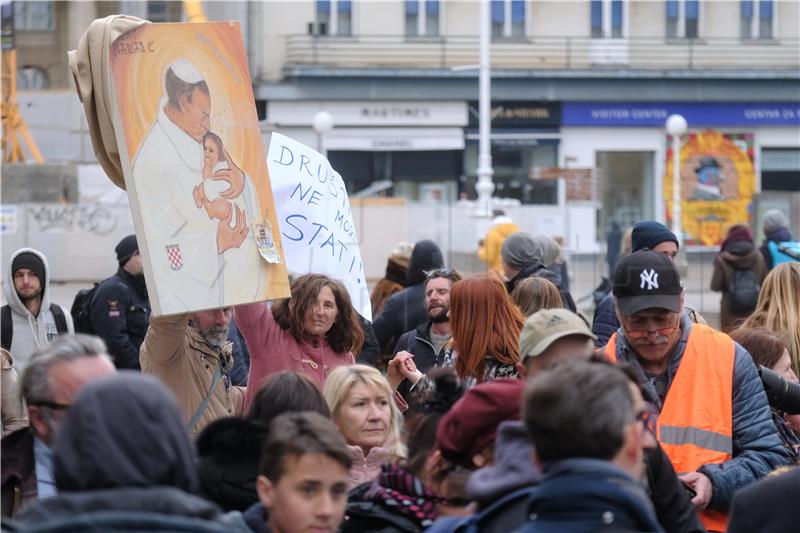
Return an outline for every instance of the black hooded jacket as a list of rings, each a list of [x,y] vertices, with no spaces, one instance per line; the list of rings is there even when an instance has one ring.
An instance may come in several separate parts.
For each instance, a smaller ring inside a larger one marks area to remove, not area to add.
[[[373,328],[376,336],[386,353],[394,347],[394,343],[401,335],[427,320],[427,314],[424,308],[426,272],[441,268],[443,264],[443,256],[437,244],[429,240],[424,240],[417,243],[413,250],[406,275],[407,285],[405,289],[391,296],[386,302],[381,313],[374,319]]]
[[[236,417],[218,419],[202,430],[196,441],[199,459],[198,468],[201,495],[218,504],[225,510],[233,510],[244,511],[259,501],[256,489],[256,482],[262,446],[266,433],[266,426],[259,421]]]

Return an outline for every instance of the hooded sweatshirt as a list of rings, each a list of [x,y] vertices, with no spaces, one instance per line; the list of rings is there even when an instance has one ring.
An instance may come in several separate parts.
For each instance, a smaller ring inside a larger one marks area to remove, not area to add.
[[[49,288],[50,276],[48,263],[46,257],[39,251],[29,248],[21,248],[12,255],[9,261],[6,274],[4,288],[4,296],[11,310],[13,334],[10,351],[14,359],[17,370],[20,374],[28,364],[33,351],[50,343],[58,334],[55,318],[50,310],[51,301]],[[14,284],[11,266],[18,255],[26,252],[36,255],[42,262],[44,270],[44,280],[40,280],[42,284],[41,304],[39,315],[35,316],[27,309],[17,293]],[[69,333],[74,333],[74,325],[69,312],[64,312]]]

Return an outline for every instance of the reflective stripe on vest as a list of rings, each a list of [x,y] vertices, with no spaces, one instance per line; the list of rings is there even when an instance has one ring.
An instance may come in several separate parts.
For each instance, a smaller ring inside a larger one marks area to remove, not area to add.
[[[728,336],[702,324],[692,324],[692,328],[678,369],[671,383],[657,422],[657,438],[678,473],[694,472],[704,464],[722,463],[731,459],[733,451],[732,426],[732,391],[735,348],[733,341]],[[727,515],[714,511],[704,511],[700,516],[705,528],[715,531],[725,531],[727,524]],[[611,361],[616,362],[616,332],[611,338],[603,351]]]

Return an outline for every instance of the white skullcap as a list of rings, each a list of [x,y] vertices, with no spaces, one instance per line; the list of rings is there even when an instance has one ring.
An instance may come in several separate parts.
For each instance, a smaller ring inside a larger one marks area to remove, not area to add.
[[[178,59],[170,65],[170,68],[177,77],[184,82],[190,84],[195,84],[204,81],[204,77],[194,64],[185,59]]]

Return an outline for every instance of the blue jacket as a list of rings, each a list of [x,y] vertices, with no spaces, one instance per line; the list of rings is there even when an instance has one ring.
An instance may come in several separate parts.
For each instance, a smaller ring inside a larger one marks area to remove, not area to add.
[[[567,531],[574,533],[611,531],[618,532],[663,532],[656,518],[654,510],[643,489],[621,469],[608,461],[586,458],[573,458],[551,463],[544,468],[541,483],[530,499],[528,507],[529,521],[517,532],[532,533],[558,533]]]
[[[597,337],[596,346],[601,347],[605,346],[611,336],[620,326],[615,310],[613,295],[609,293],[595,308],[592,325],[592,331]]]
[[[780,466],[790,463],[791,459],[783,445],[772,417],[766,394],[752,358],[744,348],[735,343],[733,379],[732,410],[733,459],[720,464],[706,464],[698,470],[712,480],[713,494],[709,508],[725,512],[729,509],[734,492],[760,478]],[[661,410],[664,399],[659,397],[652,381],[647,378],[635,354],[627,345],[624,337],[620,334],[617,338],[616,355],[618,361],[631,364],[643,383],[641,388],[645,399]],[[693,325],[686,312],[681,317],[682,336],[671,357],[668,369],[668,389],[680,365],[690,331]]]

